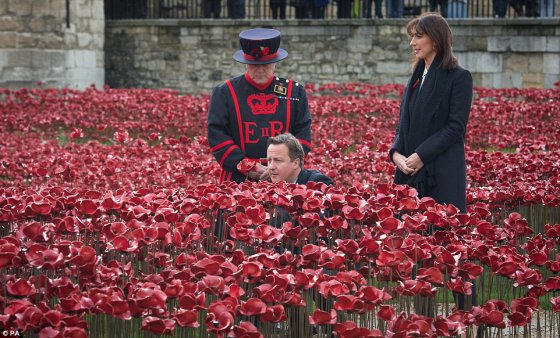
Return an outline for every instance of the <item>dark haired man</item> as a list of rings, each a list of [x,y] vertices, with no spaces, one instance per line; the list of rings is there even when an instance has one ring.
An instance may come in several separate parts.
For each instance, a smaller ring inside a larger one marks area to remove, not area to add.
[[[288,132],[268,139],[267,157],[268,171],[272,182],[277,182],[284,181],[288,183],[305,184],[311,181],[324,183],[328,185],[332,185],[332,180],[318,171],[305,169],[303,168],[305,154],[303,148],[298,139]]]

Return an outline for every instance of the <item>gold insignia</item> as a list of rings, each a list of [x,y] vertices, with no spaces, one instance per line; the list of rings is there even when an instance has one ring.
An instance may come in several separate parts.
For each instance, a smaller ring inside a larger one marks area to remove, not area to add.
[[[277,84],[274,87],[274,92],[279,94],[282,95],[286,95],[287,93],[287,88]]]

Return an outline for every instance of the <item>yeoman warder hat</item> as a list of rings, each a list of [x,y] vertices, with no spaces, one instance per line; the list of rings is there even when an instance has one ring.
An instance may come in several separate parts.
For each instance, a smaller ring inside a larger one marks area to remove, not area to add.
[[[287,51],[279,47],[280,45],[281,35],[279,31],[274,29],[260,28],[245,30],[239,34],[241,49],[234,54],[233,58],[240,63],[257,65],[274,63],[285,59],[288,55]]]

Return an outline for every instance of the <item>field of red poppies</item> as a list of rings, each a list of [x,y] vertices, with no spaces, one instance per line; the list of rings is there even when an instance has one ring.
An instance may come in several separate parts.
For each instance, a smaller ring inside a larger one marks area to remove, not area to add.
[[[306,159],[306,166],[320,170],[335,180],[336,186],[256,183],[218,184],[219,168],[209,152],[205,126],[209,96],[196,97],[163,90],[91,88],[85,91],[46,89],[0,90],[0,328],[40,337],[146,337],[164,334],[179,337],[327,337],[334,331],[337,337],[452,337],[480,325],[491,336],[532,336],[537,328],[543,337],[554,337],[560,328],[560,89],[477,89],[467,133],[468,191],[468,214],[462,214],[452,206],[439,205],[429,198],[417,199],[415,190],[391,184],[394,169],[386,156],[397,122],[401,85],[334,84],[308,87],[313,121],[313,150]],[[476,284],[476,305],[459,310],[451,293],[471,295]],[[415,314],[413,303],[430,298],[435,319]],[[280,211],[288,212],[292,218],[276,228],[272,223]],[[436,230],[427,236],[428,226]]]

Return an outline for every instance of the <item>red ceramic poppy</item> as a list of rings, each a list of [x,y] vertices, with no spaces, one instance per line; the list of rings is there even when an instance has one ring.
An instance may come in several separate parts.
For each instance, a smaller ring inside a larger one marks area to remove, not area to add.
[[[267,215],[266,210],[260,205],[255,206],[257,207],[249,207],[245,208],[245,211],[247,215],[255,225],[260,224],[266,222]]]
[[[285,312],[284,306],[280,304],[279,304],[271,306],[267,308],[265,313],[261,315],[260,319],[265,322],[271,322],[276,323],[287,320],[287,316]]]
[[[87,338],[88,336],[86,330],[82,327],[66,327],[63,331],[62,333],[64,338]]]
[[[129,305],[130,304],[116,296],[112,296],[107,302],[107,309],[106,313],[121,319],[126,320],[131,320],[131,313]]]
[[[235,318],[233,314],[230,310],[230,306],[219,301],[211,303],[209,307],[208,312],[205,319],[205,323],[209,332],[215,332],[219,334],[230,331],[229,330],[233,327]]]
[[[159,289],[146,287],[145,288],[141,288],[137,290],[132,298],[135,302],[138,307],[142,308],[156,308],[165,309],[166,305],[167,295]]]
[[[428,225],[427,219],[428,218],[420,214],[408,215],[410,214],[406,214],[402,216],[403,222],[403,226],[410,231],[419,231],[426,230]]]
[[[464,280],[460,277],[456,277],[458,278],[450,278],[445,284],[447,288],[453,291],[464,294],[469,295],[473,294],[472,293],[472,289],[473,283],[462,281]]]
[[[257,162],[253,160],[250,160],[246,158],[245,158],[240,162],[239,162],[236,169],[242,173],[247,173],[255,170],[257,165]]]
[[[175,327],[175,321],[171,319],[164,319],[150,316],[146,316],[142,322],[141,329],[154,333],[158,335],[172,335],[174,331]]]
[[[530,314],[526,314],[519,312],[513,312],[508,315],[510,326],[518,326],[522,327],[528,324],[531,320],[531,316]]]
[[[379,254],[380,250],[380,246],[377,240],[372,238],[363,238],[359,243],[358,247],[360,248],[359,251],[360,254],[373,255]]]
[[[429,282],[421,280],[405,280],[404,282],[400,282],[400,285],[393,290],[398,294],[411,296],[418,295],[431,296],[435,296],[435,288],[433,288]]]
[[[380,330],[376,329],[359,328],[353,321],[347,321],[343,323],[338,323],[334,325],[333,330],[336,333],[337,337],[346,338],[356,338],[360,337],[365,338],[380,338],[384,337]]]
[[[17,316],[15,321],[17,328],[24,331],[31,330],[35,330],[39,329],[41,321],[42,321],[44,313],[41,309],[35,306],[29,306],[24,309],[22,309],[21,313]]]
[[[65,298],[69,296],[79,290],[79,285],[74,284],[68,277],[64,276],[53,280],[51,287],[51,292],[59,298]]]
[[[494,272],[499,275],[507,277],[508,277],[512,276],[517,270],[518,266],[517,262],[507,261],[498,264],[497,268]]]
[[[318,285],[318,291],[323,297],[328,298],[331,296],[336,296],[347,293],[350,291],[348,287],[344,283],[343,285],[340,281],[333,279],[332,280],[320,282]]]
[[[259,298],[265,302],[270,303],[276,302],[279,299],[283,299],[286,295],[286,290],[278,285],[274,285],[266,283],[259,285],[253,289],[256,294]]]
[[[322,251],[321,247],[315,245],[309,244],[306,245],[302,247],[302,256],[304,260],[309,261],[315,261],[319,259],[321,251]]]
[[[233,332],[235,337],[244,338],[262,338],[263,336],[252,323],[246,321],[242,321],[239,325],[233,327]]]
[[[122,128],[118,128],[120,129],[116,131],[113,136],[113,139],[118,142],[126,144],[130,142],[131,141],[128,133],[127,130],[126,130]]]
[[[58,327],[61,321],[62,321],[63,315],[61,312],[54,310],[49,310],[45,312],[44,311],[43,317],[41,322],[41,326],[45,326]]]
[[[506,327],[504,320],[504,313],[500,311],[496,310],[487,310],[483,309],[481,312],[475,311],[475,318],[478,324],[484,324],[488,326],[502,328],[502,329]]]
[[[514,277],[515,281],[514,286],[527,285],[536,285],[541,283],[542,281],[542,276],[539,270],[535,269],[532,269],[526,268],[519,271],[519,270],[515,272]]]
[[[267,309],[267,307],[265,303],[261,300],[257,298],[250,298],[245,302],[241,302],[241,305],[239,311],[242,315],[250,316],[255,315],[261,315],[265,313]]]
[[[458,274],[458,275],[464,278],[472,279],[474,280],[475,279],[482,274],[483,270],[484,269],[480,266],[473,263],[468,262],[463,264],[459,267]]]
[[[73,294],[69,296],[70,297],[60,299],[60,305],[62,310],[66,312],[78,311],[86,308],[87,307],[82,306],[81,300],[83,299],[81,295],[75,294]],[[93,307],[93,303],[90,298],[88,301],[89,305],[87,308],[89,308]]]
[[[7,292],[15,296],[25,296],[25,297],[33,295],[36,291],[35,287],[28,282],[27,280],[23,279],[20,278],[15,281],[8,281],[6,284],[6,288]]]
[[[460,321],[456,320],[452,320],[448,318],[443,318],[439,317],[432,323],[435,328],[435,335],[440,336],[451,337],[459,335],[463,332],[465,332],[465,324]]]
[[[388,323],[387,334],[393,337],[405,337],[409,335],[416,336],[431,336],[433,333],[431,326],[433,319],[418,315],[412,314],[407,318],[404,313],[400,313],[395,319]]]
[[[191,268],[194,274],[198,276],[209,275],[220,275],[222,272],[220,268],[220,264],[216,261],[210,258],[203,258],[195,263]]]
[[[378,305],[388,300],[392,299],[391,295],[384,291],[384,289],[379,289],[374,286],[362,286],[355,296],[362,298],[368,302],[374,305]]]
[[[355,241],[351,239],[342,240],[340,239],[335,240],[335,241],[338,246],[338,249],[345,253],[350,254],[355,254],[358,250],[360,248],[359,244]]]
[[[179,305],[181,309],[192,310],[201,310],[206,309],[206,294],[201,292],[197,294],[191,293],[186,293],[182,295],[179,299]]]
[[[377,223],[383,233],[389,234],[390,233],[395,233],[403,229],[404,229],[404,224],[400,221],[393,217],[389,217]]]
[[[8,267],[12,265],[13,264],[13,260],[19,252],[20,251],[19,246],[14,244],[5,242],[0,244],[0,268]]]
[[[443,286],[443,275],[439,269],[435,267],[432,267],[428,268],[419,268],[417,274],[416,278],[433,284],[437,286]]]
[[[375,263],[379,266],[395,266],[399,264],[405,260],[406,259],[406,255],[401,251],[387,251],[383,250],[376,259]]]
[[[530,314],[531,311],[538,310],[539,307],[538,300],[532,297],[523,297],[525,298],[515,299],[510,303],[510,308],[512,312],[518,312],[526,314]]]
[[[287,293],[283,293],[283,298],[280,302],[287,305],[302,307],[306,305],[306,303],[302,298],[301,294],[297,292],[285,292]]]
[[[247,278],[252,279],[262,276],[263,272],[263,267],[262,263],[258,262],[247,262],[242,265],[241,270],[243,276]]]
[[[166,283],[164,290],[165,294],[170,298],[176,298],[180,297],[183,293],[184,289],[182,285],[182,281],[179,279],[175,279]]]
[[[389,305],[381,305],[378,310],[376,314],[376,317],[383,320],[387,322],[392,321],[395,316],[395,311],[393,307]]]
[[[44,233],[45,231],[39,222],[33,222],[23,226],[21,229],[22,234],[27,238],[33,241],[36,241],[45,240]]]
[[[340,311],[349,311],[361,314],[365,313],[372,310],[374,306],[372,304],[368,304],[362,299],[349,295],[338,295],[334,304],[334,309]]]
[[[215,295],[220,295],[229,292],[229,287],[225,284],[225,280],[222,277],[209,275],[203,277],[199,284],[200,288],[206,292]]]
[[[29,208],[32,213],[39,215],[45,216],[50,215],[51,211],[52,211],[52,207],[50,203],[45,201],[40,201],[38,202],[34,202],[29,205]]]
[[[348,224],[347,220],[342,217],[338,215],[334,215],[333,217],[327,218],[324,219],[323,222],[325,226],[332,230],[346,229],[348,228]]]
[[[552,297],[550,300],[553,306],[553,310],[556,312],[560,312],[560,297]]]
[[[355,270],[350,270],[348,271],[341,271],[336,274],[336,279],[342,283],[346,285],[353,291],[355,291],[357,286],[365,285],[367,282],[362,274]]]
[[[79,211],[83,214],[86,215],[90,216],[94,215],[99,212],[98,206],[97,203],[90,199],[84,199],[79,202],[77,206]]]
[[[89,264],[95,263],[96,262],[98,257],[97,255],[97,251],[93,248],[89,246],[84,245],[79,248],[78,251],[74,252],[72,257],[69,261],[81,267],[82,266]]]
[[[39,333],[39,338],[49,338],[53,337],[57,338],[61,336],[61,330],[56,329],[49,326],[45,327],[43,327]]]
[[[326,312],[319,309],[316,309],[313,314],[314,315],[309,316],[309,323],[313,325],[318,324],[318,325],[327,324],[335,324],[337,321],[337,314],[335,310],[333,308],[330,312]]]
[[[175,309],[174,313],[173,318],[177,324],[181,327],[187,327],[196,328],[200,326],[200,324],[198,321],[198,312],[195,310],[191,310]]]
[[[254,238],[259,239],[266,243],[274,243],[281,242],[284,236],[280,229],[266,225],[259,225],[252,234]]]
[[[352,207],[347,205],[342,208],[342,211],[346,219],[353,220],[362,220],[365,216],[364,210],[358,207]]]

